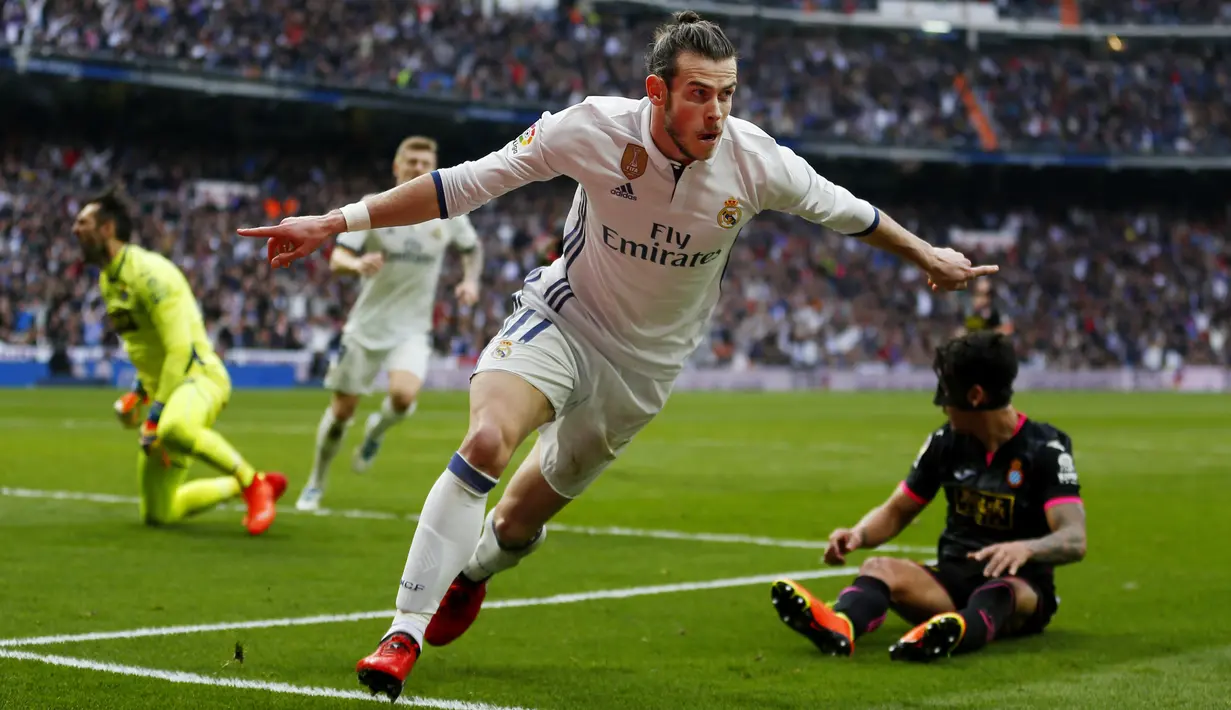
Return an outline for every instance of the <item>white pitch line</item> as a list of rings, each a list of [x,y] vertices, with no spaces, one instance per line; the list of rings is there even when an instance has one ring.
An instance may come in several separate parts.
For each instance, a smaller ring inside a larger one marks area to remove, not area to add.
[[[854,567],[817,569],[693,582],[612,589],[555,595],[547,597],[498,600],[487,602],[483,605],[484,610],[559,605],[605,599],[623,599],[672,593],[767,584],[783,577],[804,580],[843,576],[856,574],[858,569]],[[365,612],[194,625],[151,627],[118,631],[6,639],[0,641],[0,647],[38,646],[79,642],[177,635],[233,630],[312,625],[393,617],[393,610],[387,610]]]
[[[829,542],[822,540],[789,539],[737,534],[713,533],[695,533],[667,530],[640,529],[617,527],[599,527],[550,524],[551,532],[565,532],[598,536],[612,536],[635,537],[736,544],[745,544],[770,547],[812,549],[826,549]],[[880,552],[917,553],[928,553],[936,551],[934,546],[919,546],[886,544],[875,549]]]
[[[48,655],[0,649],[0,658],[31,661],[71,668],[162,680],[174,683],[202,685],[245,690],[260,690],[276,693],[325,698],[368,701],[389,702],[382,697],[378,697],[358,690],[343,690],[325,687],[299,686],[286,683],[208,676],[187,672],[166,670],[103,662],[57,655]],[[526,710],[519,707],[501,706],[483,703],[415,697],[401,697],[397,702],[404,705],[442,710]]]
[[[823,540],[791,539],[735,534],[628,528],[615,526],[608,527],[582,526],[552,523],[550,531],[596,536],[629,537],[732,544],[743,544],[767,547],[801,549],[825,549],[829,543]],[[137,497],[82,492],[0,487],[0,496],[25,498],[84,501],[98,503],[136,505],[139,501]],[[279,514],[302,515],[320,517],[339,517],[357,519],[402,520],[417,521],[418,515],[400,515],[388,512],[353,509],[323,509],[312,512],[303,512],[290,508],[279,508]],[[899,545],[888,544],[875,549],[880,553],[926,554],[934,552],[936,546]]]

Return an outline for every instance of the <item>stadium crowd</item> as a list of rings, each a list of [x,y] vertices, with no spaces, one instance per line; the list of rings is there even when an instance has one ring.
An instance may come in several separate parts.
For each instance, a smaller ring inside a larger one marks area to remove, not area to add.
[[[17,141],[0,152],[0,341],[17,344],[114,345],[94,278],[86,273],[69,228],[82,197],[119,179],[141,210],[137,230],[141,243],[168,255],[185,270],[206,314],[210,334],[221,347],[304,349],[322,355],[335,344],[343,318],[356,293],[354,280],[330,277],[324,258],[313,258],[290,271],[269,272],[259,243],[232,237],[235,226],[264,223],[288,214],[319,211],[380,187],[387,168],[375,166],[361,178],[340,178],[342,167],[291,156],[256,166],[251,156],[221,157],[211,152],[178,152],[172,160],[152,149],[115,155],[75,145],[25,147]],[[947,243],[954,233],[1008,239],[1008,249],[960,247],[981,261],[994,259],[1005,268],[992,282],[994,305],[1015,330],[1020,348],[1030,364],[1072,368],[1129,364],[1157,368],[1180,363],[1229,363],[1231,258],[1225,222],[1187,220],[1160,207],[1125,212],[1012,210],[973,221],[938,202],[911,205],[882,205],[903,223],[933,243]],[[763,215],[745,230],[733,251],[711,337],[694,358],[699,365],[850,365],[869,362],[927,365],[935,344],[962,326],[973,295],[932,295],[918,271],[859,243],[793,218]],[[448,260],[434,319],[437,350],[472,359],[494,333],[525,273],[553,254],[573,193],[562,180],[518,190],[473,214],[487,257],[484,298],[474,310],[457,306],[449,294],[461,271]],[[271,176],[238,190],[198,180],[230,175],[241,181],[246,172]]]
[[[1077,0],[1081,20],[1088,23],[1107,24],[1164,25],[1198,25],[1231,24],[1231,3],[1224,0]],[[1060,20],[1062,0],[994,0],[1002,17],[1021,19],[1043,19]]]
[[[1086,42],[999,41],[971,51],[961,39],[939,39],[908,33],[736,22],[727,24],[744,60],[738,112],[779,136],[871,145],[976,149],[981,145],[957,76],[967,77],[976,104],[999,136],[999,148],[1090,153],[1231,155],[1231,115],[1224,97],[1231,82],[1231,56],[1224,42],[1159,42],[1126,38],[1117,52]],[[547,107],[574,103],[588,94],[634,94],[642,89],[642,47],[660,16],[566,13],[485,16],[464,10],[465,3],[396,2],[392,0],[160,2],[149,0],[51,0],[29,3],[0,0],[1,42],[65,54],[160,62],[191,70],[208,69],[273,81],[294,79],[485,102],[525,102]],[[1217,0],[1095,0],[1081,5],[1089,18],[1146,23],[1228,19],[1231,3]],[[1006,11],[1048,14],[1058,3],[1050,0],[998,0]],[[812,3],[821,9],[852,4],[836,1]]]

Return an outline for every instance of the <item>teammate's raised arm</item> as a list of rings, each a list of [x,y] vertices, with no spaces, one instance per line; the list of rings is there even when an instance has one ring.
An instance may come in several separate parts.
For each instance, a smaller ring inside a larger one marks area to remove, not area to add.
[[[370,276],[380,270],[383,265],[383,253],[378,249],[371,251],[366,249],[371,231],[347,232],[339,235],[335,243],[335,247],[330,257],[330,270],[336,274]]]
[[[463,271],[462,279],[455,288],[455,296],[463,305],[471,306],[478,302],[484,255],[481,242],[469,219],[465,215],[454,220],[453,246],[461,252],[460,260]]]

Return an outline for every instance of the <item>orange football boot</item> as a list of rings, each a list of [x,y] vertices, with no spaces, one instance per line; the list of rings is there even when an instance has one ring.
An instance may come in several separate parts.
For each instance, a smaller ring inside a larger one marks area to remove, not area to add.
[[[259,535],[265,532],[272,524],[276,516],[276,501],[286,489],[287,482],[285,476],[279,473],[257,473],[254,477],[252,483],[241,491],[248,507],[243,523],[251,535]]]
[[[915,627],[889,648],[891,660],[902,660],[920,662],[929,662],[951,655],[963,639],[966,629],[965,620],[957,612],[944,612]]]
[[[781,620],[791,628],[811,640],[823,654],[838,656],[850,656],[854,650],[854,635],[851,621],[836,613],[827,605],[799,584],[789,579],[781,579],[774,582],[771,589],[771,600]]]

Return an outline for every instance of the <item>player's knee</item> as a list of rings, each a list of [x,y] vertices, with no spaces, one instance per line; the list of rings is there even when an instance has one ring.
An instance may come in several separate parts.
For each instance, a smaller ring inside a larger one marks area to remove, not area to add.
[[[545,527],[538,525],[529,525],[526,521],[520,520],[516,514],[503,513],[497,509],[493,516],[492,524],[496,539],[500,547],[511,550],[521,550],[539,541],[546,531]]]
[[[157,527],[166,525],[174,522],[169,511],[154,509],[142,510],[142,521],[144,525],[151,527]]]
[[[391,391],[389,395],[390,403],[395,412],[402,413],[408,412],[414,404],[417,398],[417,391],[407,389],[403,390]]]
[[[515,445],[500,427],[490,422],[481,421],[471,427],[458,450],[459,454],[474,468],[490,476],[498,478],[511,458]]]
[[[332,403],[333,416],[335,420],[339,425],[343,425],[354,417],[358,402],[358,397],[350,395],[336,394]]]
[[[194,438],[193,427],[178,417],[162,418],[157,429],[157,437],[164,446],[179,450],[191,450]]]
[[[903,560],[887,557],[869,557],[860,565],[859,575],[871,577],[881,580],[891,589],[896,588],[899,576],[897,567]]]

